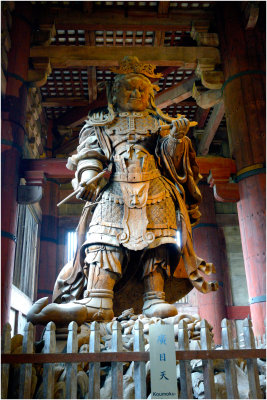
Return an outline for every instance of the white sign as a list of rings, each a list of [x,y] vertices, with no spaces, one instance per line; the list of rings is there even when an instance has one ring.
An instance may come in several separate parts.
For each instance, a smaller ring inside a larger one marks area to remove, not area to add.
[[[150,359],[151,381],[151,399],[178,399],[177,381],[176,374],[176,360],[174,336],[174,327],[171,325],[151,324],[149,327]]]

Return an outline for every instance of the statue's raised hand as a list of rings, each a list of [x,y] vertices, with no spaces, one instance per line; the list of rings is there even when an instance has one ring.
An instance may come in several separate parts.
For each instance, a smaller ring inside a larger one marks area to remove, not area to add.
[[[183,117],[179,118],[179,119],[172,121],[170,133],[172,137],[173,137],[176,139],[182,139],[187,133],[190,127],[190,122],[187,118]]]

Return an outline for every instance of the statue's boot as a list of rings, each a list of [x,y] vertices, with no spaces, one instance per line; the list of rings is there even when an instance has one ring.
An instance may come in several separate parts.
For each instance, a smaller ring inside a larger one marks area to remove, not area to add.
[[[86,321],[96,321],[100,322],[105,321],[110,321],[114,318],[113,305],[113,288],[115,284],[117,278],[117,274],[113,273],[102,268],[100,268],[91,265],[89,271],[88,287],[85,293],[86,298],[73,302],[76,304],[80,304],[86,306],[87,310],[87,314]]]
[[[71,303],[63,304],[52,303],[48,304],[48,297],[40,299],[33,304],[26,317],[27,321],[31,322],[35,325],[39,324],[44,325],[51,321],[55,323],[57,327],[61,327],[66,326],[72,321],[76,321],[79,326],[86,321],[87,315],[87,309],[84,305]]]
[[[165,301],[164,282],[163,271],[157,270],[144,277],[144,284],[145,292],[144,297],[143,314],[148,317],[156,317],[165,318],[177,315],[178,312],[175,306],[170,304]]]

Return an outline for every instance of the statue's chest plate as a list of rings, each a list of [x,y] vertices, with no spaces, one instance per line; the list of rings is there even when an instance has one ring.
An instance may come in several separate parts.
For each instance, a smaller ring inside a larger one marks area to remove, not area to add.
[[[153,136],[158,132],[159,128],[159,124],[157,120],[150,115],[145,113],[140,113],[136,112],[130,113],[126,112],[124,113],[120,113],[113,123],[107,128],[105,130],[109,137],[111,141],[114,148],[123,142],[134,143],[139,142]]]

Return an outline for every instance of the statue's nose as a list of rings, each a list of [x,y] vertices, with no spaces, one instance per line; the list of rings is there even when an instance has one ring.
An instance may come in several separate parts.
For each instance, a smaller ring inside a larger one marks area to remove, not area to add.
[[[142,97],[141,96],[140,93],[138,89],[134,89],[132,92],[131,97],[138,98]]]

